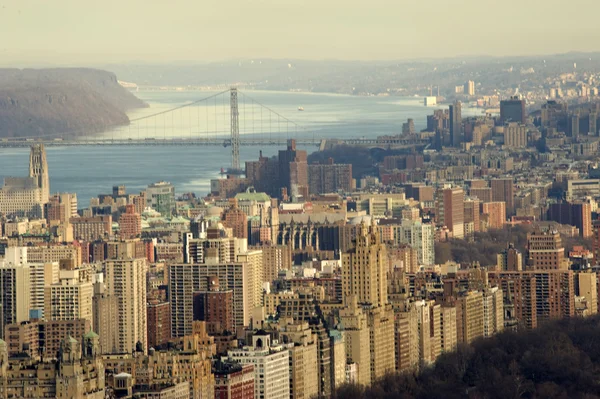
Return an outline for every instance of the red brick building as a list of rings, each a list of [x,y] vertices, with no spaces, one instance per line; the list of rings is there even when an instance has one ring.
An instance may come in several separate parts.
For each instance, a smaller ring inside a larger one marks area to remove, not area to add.
[[[154,299],[147,302],[147,340],[148,348],[155,348],[159,345],[167,343],[171,338],[171,319],[170,306],[169,302],[164,302]]]
[[[135,205],[130,204],[126,206],[126,212],[120,216],[119,221],[119,233],[122,239],[131,239],[136,238],[140,236],[142,230],[141,215],[135,212]]]
[[[215,379],[214,398],[217,399],[254,399],[254,366],[250,364],[242,365],[238,363],[231,363],[217,362],[213,370]]]
[[[216,334],[225,331],[233,332],[235,328],[234,322],[233,305],[233,290],[220,290],[218,277],[214,276],[207,277],[209,290],[202,292],[195,292],[193,298],[193,320],[205,321],[209,334]]]

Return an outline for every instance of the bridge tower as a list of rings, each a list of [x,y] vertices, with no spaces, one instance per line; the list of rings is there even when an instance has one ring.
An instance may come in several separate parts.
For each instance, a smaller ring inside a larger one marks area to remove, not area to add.
[[[239,148],[240,146],[239,120],[238,101],[238,95],[237,88],[232,87],[230,91],[230,105],[231,127],[231,141],[232,151],[231,155],[232,159],[231,168],[231,172],[234,173],[240,170]]]

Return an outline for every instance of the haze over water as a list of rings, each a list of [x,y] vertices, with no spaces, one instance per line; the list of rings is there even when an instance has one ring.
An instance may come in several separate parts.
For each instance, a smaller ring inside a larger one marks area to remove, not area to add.
[[[220,167],[227,168],[231,161],[231,148],[218,146],[78,146],[74,147],[48,147],[47,152],[52,192],[77,192],[80,208],[88,207],[90,198],[102,193],[110,193],[113,185],[126,185],[128,193],[137,193],[151,183],[161,180],[169,181],[175,185],[176,193],[194,192],[201,197],[210,191],[210,180],[219,176]],[[244,93],[304,127],[308,135],[323,138],[371,137],[388,134],[398,134],[407,118],[414,118],[416,130],[426,127],[426,115],[432,113],[433,108],[424,107],[420,98],[344,96],[340,95],[257,91]],[[101,134],[105,137],[133,137],[156,137],[170,136],[183,137],[218,133],[226,135],[229,128],[229,103],[218,102],[216,108],[213,103],[189,109],[184,108],[173,118],[158,119],[154,127],[150,121],[131,128],[126,127]],[[131,111],[130,120],[152,114],[210,96],[215,93],[200,91],[138,91],[135,95],[150,104],[149,108]],[[28,148],[0,149],[0,176],[25,176],[28,172]],[[260,129],[260,115],[257,104],[253,113],[247,101],[244,117],[244,103],[240,98],[240,114],[241,134],[259,133]],[[261,149],[266,156],[275,155],[282,146],[250,146],[239,149],[241,162],[257,159]],[[272,119],[270,132],[265,121],[267,113],[263,111],[263,131],[276,137],[277,130]],[[305,148],[311,153],[316,147]],[[296,135],[289,127],[290,136]],[[207,120],[209,128],[203,129]],[[303,112],[298,111],[299,106],[304,108]],[[287,134],[280,123],[283,134]]]

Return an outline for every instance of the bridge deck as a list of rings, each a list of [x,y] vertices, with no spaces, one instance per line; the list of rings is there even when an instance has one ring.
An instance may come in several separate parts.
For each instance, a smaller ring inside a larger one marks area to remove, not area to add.
[[[231,139],[187,139],[183,138],[161,139],[106,139],[80,138],[82,139],[62,140],[34,140],[4,139],[0,140],[0,148],[8,148],[27,147],[36,142],[42,142],[47,146],[191,146],[222,146],[227,147],[231,146]],[[428,142],[420,140],[394,139],[348,139],[341,140],[337,139],[301,139],[296,139],[296,144],[304,146],[318,146],[325,147],[325,143],[333,144],[361,145],[366,146],[424,146]],[[275,139],[243,138],[240,138],[240,145],[245,146],[285,146],[287,143],[287,139]]]

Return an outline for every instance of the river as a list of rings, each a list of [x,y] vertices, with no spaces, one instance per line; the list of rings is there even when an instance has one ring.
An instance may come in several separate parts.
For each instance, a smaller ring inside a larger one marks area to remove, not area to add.
[[[194,146],[186,147],[156,146],[80,146],[76,147],[47,147],[51,192],[77,192],[79,208],[87,207],[91,198],[103,193],[110,193],[113,185],[125,185],[128,193],[137,193],[151,183],[162,180],[174,183],[177,193],[192,192],[202,196],[209,192],[211,179],[218,177],[220,168],[230,165],[230,148]],[[240,121],[242,134],[261,132],[265,134],[295,134],[296,127],[275,116],[268,124],[265,109],[261,118],[259,102],[300,125],[300,134],[314,134],[316,138],[371,137],[384,134],[398,134],[407,118],[414,118],[416,130],[426,127],[426,116],[432,113],[432,108],[423,107],[421,98],[346,96],[342,95],[256,91],[240,94]],[[103,133],[103,137],[132,136],[151,137],[226,134],[228,127],[228,105],[222,95],[217,101],[188,109],[184,108],[171,127],[168,117],[163,122],[159,119],[149,125],[139,124],[140,128],[123,128]],[[134,93],[151,107],[132,111],[129,115],[131,119],[153,114],[209,96],[214,93],[198,91],[140,91]],[[0,153],[0,176],[26,176],[28,172],[28,148],[1,148]],[[257,159],[260,148],[256,147],[240,148],[241,162]],[[280,148],[272,146],[262,148],[264,156],[275,155]],[[201,123],[185,124],[186,120],[200,119]],[[310,153],[317,148],[306,148]]]

